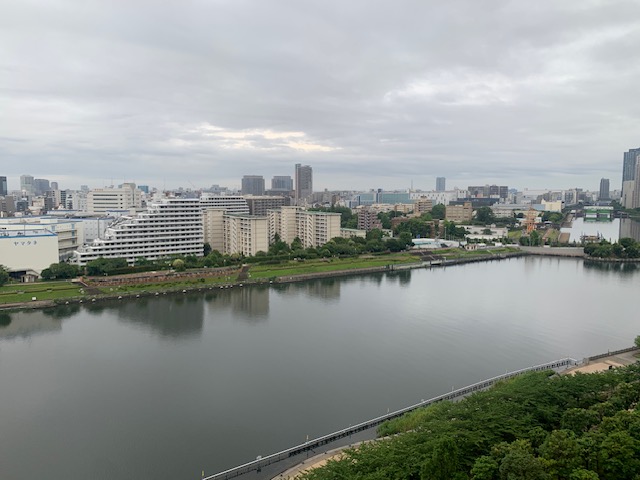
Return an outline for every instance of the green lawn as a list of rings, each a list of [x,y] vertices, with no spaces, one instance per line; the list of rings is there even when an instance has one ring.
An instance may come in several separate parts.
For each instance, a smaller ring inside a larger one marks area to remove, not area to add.
[[[167,282],[142,284],[124,285],[109,287],[101,287],[100,290],[105,294],[135,293],[154,292],[177,290],[210,286],[216,286],[222,284],[236,282],[237,275],[233,275],[229,277],[215,277],[200,279],[193,279],[180,282]]]
[[[24,302],[31,302],[34,296],[38,300],[51,300],[83,296],[83,289],[78,285],[67,282],[59,281],[61,282],[40,282],[29,284],[24,283],[8,284],[0,288],[0,304]]]
[[[341,259],[331,259],[330,261],[316,260],[312,260],[301,262],[289,262],[288,264],[272,265],[259,265],[251,266],[249,273],[251,279],[265,278],[317,273],[324,272],[348,270],[383,266],[397,264],[416,263],[418,260],[414,256],[406,254],[396,254],[374,257],[365,257]]]

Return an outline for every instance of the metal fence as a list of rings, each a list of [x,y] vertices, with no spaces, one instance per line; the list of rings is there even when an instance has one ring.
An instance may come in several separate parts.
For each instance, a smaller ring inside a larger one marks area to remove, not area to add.
[[[290,448],[213,475],[204,477],[203,480],[227,480],[252,471],[257,470],[282,460],[316,448],[334,441],[368,429],[376,427],[384,422],[401,416],[416,409],[446,400],[453,400],[490,387],[500,381],[514,377],[527,372],[543,371],[553,369],[562,369],[579,364],[577,360],[570,358],[565,358],[551,362],[506,373],[453,391],[421,402],[335,432],[306,442]]]

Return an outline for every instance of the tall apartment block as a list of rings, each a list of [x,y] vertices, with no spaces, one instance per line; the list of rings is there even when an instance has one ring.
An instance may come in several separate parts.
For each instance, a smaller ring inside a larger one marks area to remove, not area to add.
[[[436,177],[436,191],[439,192],[444,192],[446,189],[446,178],[444,177]]]
[[[610,179],[602,178],[600,182],[599,195],[598,199],[601,200],[609,200],[610,198],[610,184],[609,180]]]
[[[313,174],[311,166],[307,165],[295,164],[295,197],[296,205],[299,205],[312,195],[313,191]]]
[[[621,203],[624,208],[636,208],[640,201],[636,199],[637,193],[637,185],[636,179],[638,171],[637,165],[640,158],[640,148],[631,149],[623,154],[622,194],[621,197]]]
[[[7,177],[5,176],[0,176],[0,196],[5,196],[8,194],[7,181]]]

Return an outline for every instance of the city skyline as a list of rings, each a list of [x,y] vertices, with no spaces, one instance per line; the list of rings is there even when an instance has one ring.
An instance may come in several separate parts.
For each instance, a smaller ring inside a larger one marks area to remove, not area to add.
[[[293,164],[314,165],[314,190],[332,189],[407,188],[433,189],[435,176],[445,176],[449,187],[492,183],[516,185],[520,188],[598,188],[600,178],[609,178],[614,189],[621,185],[620,152],[637,146],[640,115],[636,108],[638,66],[636,45],[640,42],[640,3],[598,0],[587,3],[551,3],[543,9],[533,3],[475,2],[467,0],[448,4],[410,0],[386,4],[363,2],[220,2],[201,4],[171,2],[153,7],[141,1],[118,3],[99,1],[79,9],[74,1],[54,0],[38,6],[11,0],[0,8],[6,26],[0,32],[0,109],[0,154],[11,191],[25,170],[69,188],[136,182],[171,189],[181,186],[208,187],[211,182],[238,188],[242,175],[292,175]]]

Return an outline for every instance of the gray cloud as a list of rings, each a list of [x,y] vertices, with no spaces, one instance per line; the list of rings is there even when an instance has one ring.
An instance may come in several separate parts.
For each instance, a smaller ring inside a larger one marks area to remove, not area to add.
[[[238,186],[243,174],[292,174],[294,162],[313,164],[316,188],[407,188],[433,188],[435,176],[447,176],[448,185],[495,182],[521,187],[597,187],[601,175],[619,183],[623,151],[638,146],[638,95],[640,28],[640,3],[633,1],[528,2],[494,1],[297,1],[80,2],[64,1],[33,2],[13,0],[0,5],[0,175],[8,175],[11,189],[22,172],[59,181],[63,187],[96,186],[125,179],[161,187],[221,184]]]

